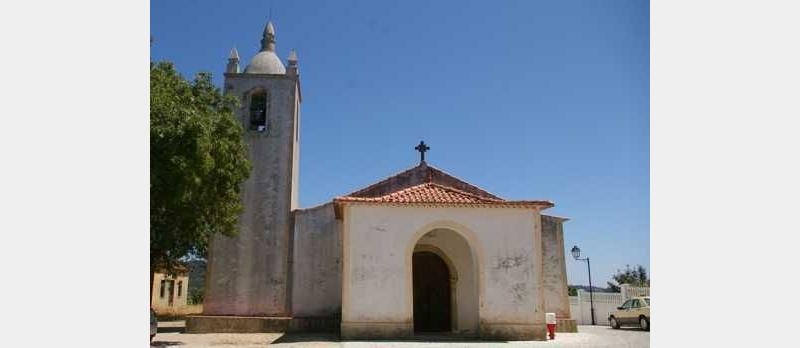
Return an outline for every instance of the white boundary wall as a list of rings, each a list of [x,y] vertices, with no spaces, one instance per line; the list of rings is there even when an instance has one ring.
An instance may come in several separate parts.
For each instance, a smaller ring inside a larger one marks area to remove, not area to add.
[[[622,284],[620,293],[602,293],[594,292],[592,296],[595,310],[595,320],[597,325],[603,325],[608,326],[608,315],[612,312],[629,298],[637,296],[649,296],[650,291],[648,287],[633,287],[626,284]],[[591,316],[590,295],[588,291],[578,289],[578,296],[570,296],[570,309],[573,319],[575,319],[578,325],[591,325]]]

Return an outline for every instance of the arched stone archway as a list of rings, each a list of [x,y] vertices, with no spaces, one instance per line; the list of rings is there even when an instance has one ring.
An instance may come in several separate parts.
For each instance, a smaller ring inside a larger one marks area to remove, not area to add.
[[[412,255],[412,288],[414,328],[415,332],[451,332],[467,335],[477,335],[479,318],[478,309],[479,297],[477,260],[469,242],[460,234],[450,229],[442,228],[434,228],[421,236],[415,243]],[[433,308],[426,308],[432,304]]]

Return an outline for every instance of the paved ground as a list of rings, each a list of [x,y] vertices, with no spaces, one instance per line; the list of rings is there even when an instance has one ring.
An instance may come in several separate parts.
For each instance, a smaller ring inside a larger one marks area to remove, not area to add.
[[[271,333],[249,334],[189,334],[183,333],[184,321],[159,323],[159,332],[153,340],[151,347],[178,347],[182,348],[217,347],[263,347],[267,345],[275,345],[281,347],[349,347],[353,348],[370,347],[480,347],[613,347],[649,347],[650,333],[637,329],[631,329],[627,328],[616,330],[603,326],[578,326],[578,333],[557,333],[555,341],[530,341],[496,342],[462,340],[426,341],[417,340],[411,341],[350,341],[340,342],[335,335],[315,334],[291,334]]]

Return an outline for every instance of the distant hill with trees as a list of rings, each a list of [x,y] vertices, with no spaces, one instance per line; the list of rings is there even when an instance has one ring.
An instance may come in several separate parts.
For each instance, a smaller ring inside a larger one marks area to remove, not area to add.
[[[569,285],[568,287],[568,291],[570,296],[576,296],[577,294],[577,289],[581,289],[587,292],[589,292],[589,286],[579,285]],[[600,292],[614,292],[610,289],[606,288],[601,288],[596,286],[592,286],[593,292],[597,293]]]
[[[620,292],[620,286],[623,284],[627,284],[638,287],[650,287],[650,280],[646,268],[641,265],[638,265],[632,268],[627,264],[625,270],[618,270],[612,277],[613,282],[607,282],[608,287],[604,288],[592,286],[593,292],[606,292],[613,293]],[[568,290],[569,296],[577,296],[577,289],[582,289],[588,292],[589,290],[589,286],[579,285],[568,285]]]
[[[627,264],[625,270],[618,270],[612,277],[613,282],[607,282],[609,289],[614,292],[619,292],[621,284],[630,284],[631,286],[644,287],[649,287],[650,281],[646,268],[642,265],[638,265],[632,268]]]

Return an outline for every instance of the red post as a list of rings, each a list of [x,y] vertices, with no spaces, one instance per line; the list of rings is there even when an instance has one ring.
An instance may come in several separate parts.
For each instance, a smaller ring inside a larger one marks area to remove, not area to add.
[[[547,329],[549,334],[549,338],[551,339],[555,339],[555,335],[556,327],[557,322],[555,313],[546,313],[546,319]]]

